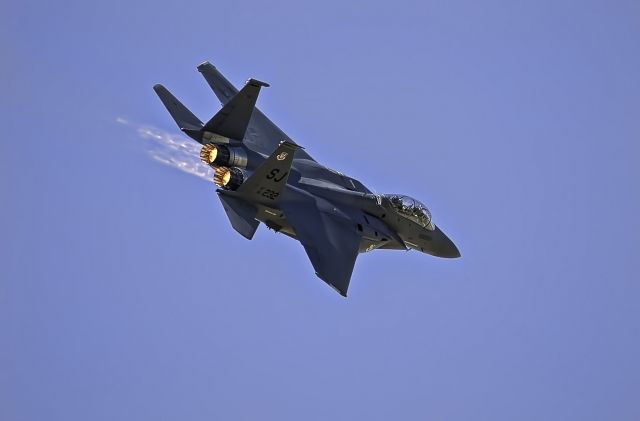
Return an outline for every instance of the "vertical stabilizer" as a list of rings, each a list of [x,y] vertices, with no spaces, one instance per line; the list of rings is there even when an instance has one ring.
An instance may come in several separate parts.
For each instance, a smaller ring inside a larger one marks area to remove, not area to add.
[[[203,127],[203,123],[161,84],[156,84],[153,88],[156,93],[180,129],[194,139],[200,142],[201,136],[201,130]]]
[[[269,85],[263,82],[251,78],[245,86],[230,99],[216,115],[204,125],[204,130],[227,138],[242,141],[252,116],[261,87],[268,87]]]
[[[207,61],[205,61],[197,67],[198,70],[203,76],[219,100],[224,106],[238,91],[233,84],[232,84],[219,72],[217,68]]]

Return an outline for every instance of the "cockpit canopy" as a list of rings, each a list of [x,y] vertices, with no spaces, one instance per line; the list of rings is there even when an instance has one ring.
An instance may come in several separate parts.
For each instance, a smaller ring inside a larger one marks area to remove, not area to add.
[[[434,226],[432,222],[432,215],[426,206],[419,201],[409,196],[396,194],[387,194],[383,196],[388,199],[395,210],[402,216],[409,219],[430,230],[434,230]]]

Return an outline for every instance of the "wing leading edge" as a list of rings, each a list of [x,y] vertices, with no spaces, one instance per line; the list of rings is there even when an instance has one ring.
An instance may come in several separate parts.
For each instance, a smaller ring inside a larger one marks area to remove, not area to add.
[[[346,298],[351,277],[358,253],[361,238],[350,222],[322,211],[315,200],[309,200],[304,202],[284,202],[281,206],[288,221],[305,250],[315,270],[317,276]]]

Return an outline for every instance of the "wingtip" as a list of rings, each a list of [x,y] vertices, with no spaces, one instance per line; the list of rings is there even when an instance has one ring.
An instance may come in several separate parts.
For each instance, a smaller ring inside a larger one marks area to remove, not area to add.
[[[347,292],[345,289],[344,291],[339,288],[332,283],[328,281],[325,280],[326,283],[334,290],[340,295],[345,298],[347,298]],[[317,275],[320,279],[324,280],[320,275],[316,272],[316,277]]]
[[[154,91],[158,92],[160,90],[165,90],[166,88],[161,84],[155,84],[153,87]]]

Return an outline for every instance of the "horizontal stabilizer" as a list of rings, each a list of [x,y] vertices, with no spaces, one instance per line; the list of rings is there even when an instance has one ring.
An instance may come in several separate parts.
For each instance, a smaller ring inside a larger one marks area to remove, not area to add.
[[[263,82],[252,79],[250,79],[244,87],[224,105],[222,109],[208,122],[204,126],[205,131],[214,133],[232,139],[243,141],[245,133],[250,121],[261,87],[270,86]]]
[[[156,84],[153,88],[156,93],[181,130],[191,135],[200,131],[203,127],[203,123],[162,85]]]
[[[230,221],[233,228],[244,237],[251,240],[255,233],[260,223],[255,218],[257,211],[255,207],[237,198],[225,195],[223,190],[218,193],[224,209]]]

